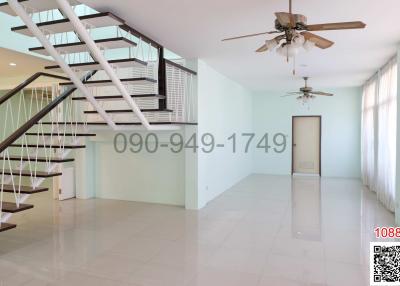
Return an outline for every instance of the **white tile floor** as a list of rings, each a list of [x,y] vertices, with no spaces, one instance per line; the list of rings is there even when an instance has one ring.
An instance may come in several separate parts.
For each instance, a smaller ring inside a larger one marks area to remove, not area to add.
[[[35,209],[15,217],[12,221],[19,224],[18,229],[0,234],[0,286],[35,285],[89,285],[196,286],[279,286],[310,285],[349,286],[368,285],[369,242],[374,240],[373,227],[378,226],[394,226],[394,216],[378,203],[374,194],[363,188],[358,180],[342,179],[292,178],[285,176],[252,175],[241,182],[212,202],[200,212],[188,211],[178,207],[110,200],[73,200],[60,203],[54,202],[45,194],[31,200],[35,205]]]

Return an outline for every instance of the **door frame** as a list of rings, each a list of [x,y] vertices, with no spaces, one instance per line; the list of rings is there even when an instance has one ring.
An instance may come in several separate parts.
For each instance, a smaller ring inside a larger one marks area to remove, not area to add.
[[[319,126],[319,171],[319,175],[321,178],[321,172],[322,174],[321,167],[321,159],[322,139],[322,116],[320,115],[299,115],[295,116],[292,116],[292,149],[291,147],[292,153],[291,175],[293,176],[294,172],[294,122],[295,118],[309,117],[314,118],[319,118],[320,125]]]

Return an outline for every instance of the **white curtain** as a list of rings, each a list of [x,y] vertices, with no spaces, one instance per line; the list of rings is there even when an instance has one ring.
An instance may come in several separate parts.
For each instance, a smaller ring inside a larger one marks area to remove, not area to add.
[[[383,68],[379,71],[377,75],[364,86],[363,97],[362,126],[362,176],[364,184],[377,193],[378,198],[389,210],[394,211],[395,207],[395,190],[396,168],[396,136],[397,114],[397,63],[394,58]]]
[[[362,115],[361,152],[361,156],[362,178],[364,185],[368,186],[370,189],[375,190],[375,136],[374,134],[376,129],[375,126],[375,99],[377,92],[377,82],[373,79],[364,86],[362,102]]]

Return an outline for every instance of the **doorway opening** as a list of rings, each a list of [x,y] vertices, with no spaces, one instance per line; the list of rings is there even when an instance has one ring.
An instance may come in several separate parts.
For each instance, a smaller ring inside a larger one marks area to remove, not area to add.
[[[292,175],[316,175],[321,176],[321,116],[292,116]]]

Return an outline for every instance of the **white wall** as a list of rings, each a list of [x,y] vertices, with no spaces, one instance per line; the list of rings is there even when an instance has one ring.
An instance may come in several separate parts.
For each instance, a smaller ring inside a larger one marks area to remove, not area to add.
[[[96,137],[91,139],[85,150],[77,155],[77,167],[84,176],[78,176],[77,183],[77,195],[81,198],[86,198],[95,197],[99,198],[137,201],[184,206],[185,202],[185,159],[184,152],[176,154],[165,148],[160,147],[156,153],[152,154],[143,150],[139,153],[133,153],[129,151],[130,145],[125,153],[117,153],[114,149],[114,136],[118,133],[110,131],[104,132],[98,132]],[[157,132],[159,144],[168,143],[171,132]],[[148,133],[143,131],[139,131],[144,139]],[[129,135],[138,131],[134,131],[125,133],[129,141]],[[153,140],[150,140],[150,147],[153,148]]]
[[[286,151],[281,154],[277,154],[271,151],[267,154],[259,149],[254,151],[254,173],[282,174],[291,174],[291,128],[292,116],[297,115],[322,115],[322,147],[321,151],[322,165],[322,176],[337,177],[360,177],[360,136],[361,114],[361,100],[362,92],[360,88],[341,88],[343,89],[327,90],[335,94],[333,97],[319,97],[314,100],[308,109],[296,101],[295,97],[281,97],[286,91],[276,92],[255,93],[253,101],[253,121],[255,133],[260,136],[266,132],[270,133],[270,138],[276,133],[280,132],[287,135],[288,142]]]
[[[217,143],[227,145],[223,148],[217,148],[211,153],[198,152],[198,207],[202,207],[209,201],[213,199],[247,176],[252,173],[252,158],[251,153],[247,154],[238,149],[237,153],[233,153],[227,138],[234,133],[252,132],[252,96],[250,92],[240,85],[214,70],[203,61],[198,61],[198,132],[200,137],[206,133],[212,133]],[[238,139],[238,147],[243,143]]]

